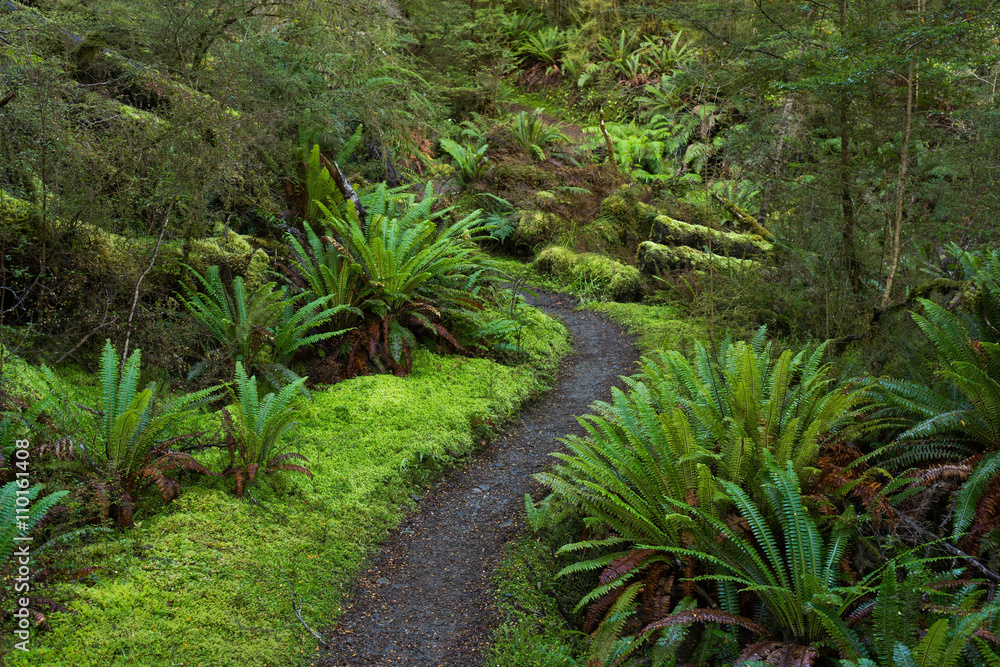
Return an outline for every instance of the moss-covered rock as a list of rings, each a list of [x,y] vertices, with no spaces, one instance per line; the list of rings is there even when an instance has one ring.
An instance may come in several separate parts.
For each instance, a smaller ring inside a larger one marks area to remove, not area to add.
[[[556,213],[536,210],[529,210],[520,212],[516,228],[511,238],[515,244],[532,246],[553,240],[561,230],[566,228],[568,221],[562,216]]]
[[[601,216],[612,220],[622,227],[627,227],[635,224],[645,217],[645,209],[638,199],[635,192],[630,189],[621,189],[611,194],[601,202],[600,209]]]
[[[687,246],[671,247],[648,241],[640,244],[637,254],[637,264],[641,272],[648,275],[661,275],[677,270],[691,269],[698,270],[714,270],[727,273],[737,273],[742,271],[757,270],[762,266],[756,261],[706,253]]]
[[[562,246],[551,246],[546,248],[537,256],[532,265],[537,272],[560,276],[570,276],[577,262],[578,254]]]
[[[617,301],[628,301],[637,299],[641,296],[643,281],[641,274],[635,267],[624,264],[603,255],[591,253],[577,253],[560,246],[550,246],[541,252],[533,263],[534,270],[544,273],[570,278],[582,288],[596,290]]]
[[[689,246],[697,249],[710,246],[714,254],[725,255],[733,257],[751,257],[772,251],[772,245],[756,234],[742,234],[715,230],[701,225],[694,225],[659,214],[653,221],[650,238],[652,242],[667,246]]]
[[[609,245],[616,247],[630,243],[634,243],[648,237],[650,221],[655,212],[649,206],[638,199],[640,193],[631,188],[623,188],[614,192],[603,200],[600,205],[600,216],[598,220],[604,232],[601,237],[608,240]]]
[[[584,233],[599,240],[608,248],[620,248],[624,242],[624,237],[623,230],[613,219],[602,216],[584,227]]]

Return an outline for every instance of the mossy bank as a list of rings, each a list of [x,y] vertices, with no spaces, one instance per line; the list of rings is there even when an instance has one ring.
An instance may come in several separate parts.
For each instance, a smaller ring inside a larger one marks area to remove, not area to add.
[[[159,511],[138,516],[134,530],[109,534],[73,548],[61,565],[96,568],[84,581],[60,584],[56,592],[71,611],[49,615],[50,632],[33,632],[30,653],[15,651],[6,656],[8,665],[229,665],[304,665],[317,649],[317,643],[292,612],[293,596],[304,621],[316,629],[328,626],[338,617],[347,587],[373,546],[399,521],[422,484],[455,458],[469,454],[500,424],[543,388],[570,347],[565,327],[536,311],[528,311],[522,343],[526,361],[514,367],[487,360],[418,352],[409,377],[375,376],[356,378],[313,393],[313,401],[303,403],[288,443],[308,458],[313,480],[300,475],[274,476],[259,484],[240,500],[221,484],[206,478],[189,482],[180,498]],[[198,417],[207,425],[216,415]],[[79,373],[72,373],[73,382],[83,381]]]

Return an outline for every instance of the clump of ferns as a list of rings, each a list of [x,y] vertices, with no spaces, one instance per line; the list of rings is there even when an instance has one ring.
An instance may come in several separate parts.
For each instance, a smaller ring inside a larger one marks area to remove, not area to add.
[[[867,379],[871,392],[886,405],[880,416],[895,429],[895,437],[890,444],[879,449],[874,456],[880,466],[893,470],[916,467],[915,477],[920,487],[945,493],[948,501],[944,520],[952,523],[952,537],[965,551],[974,552],[1000,544],[1000,537],[995,530],[1000,520],[1000,344],[991,323],[1000,316],[1000,259],[994,254],[982,264],[972,280],[978,293],[976,308],[964,315],[956,314],[929,300],[919,299],[924,315],[913,313],[913,318],[936,350],[938,366],[937,381],[931,386],[896,378]]]
[[[483,307],[482,287],[498,279],[475,244],[489,233],[479,222],[479,210],[451,223],[448,219],[453,209],[432,210],[437,200],[429,183],[419,204],[414,196],[382,185],[361,197],[367,215],[363,221],[350,201],[329,209],[321,203],[327,235],[315,237],[323,246],[317,246],[310,237],[312,264],[302,259],[307,250],[296,248],[298,270],[306,275],[311,295],[316,293],[321,271],[327,285],[353,285],[350,306],[361,312],[354,329],[344,339],[349,377],[375,371],[406,375],[412,366],[412,349],[418,345],[417,335],[425,334],[442,342],[458,353],[467,353],[451,329],[454,325],[472,319],[473,313]]]
[[[285,386],[276,393],[267,393],[261,398],[258,388],[256,375],[248,377],[242,365],[238,361],[234,381],[229,390],[232,403],[220,412],[230,454],[230,464],[221,475],[235,477],[235,494],[240,497],[258,476],[281,470],[302,473],[312,478],[311,470],[302,465],[288,462],[294,460],[309,461],[301,453],[283,451],[280,445],[281,438],[297,424],[293,421],[295,413],[293,400],[306,378],[301,378]]]
[[[687,504],[730,526],[747,526],[736,512],[730,487],[746,490],[758,505],[767,502],[768,460],[790,466],[793,473],[811,486],[822,479],[817,465],[822,447],[849,440],[857,428],[856,419],[869,399],[862,388],[834,386],[824,357],[826,345],[773,356],[763,328],[748,342],[724,342],[714,357],[699,345],[691,362],[675,351],[647,357],[640,375],[627,380],[631,392],[613,391],[613,403],[595,403],[596,414],[580,420],[588,435],[565,438],[568,453],[555,455],[563,461],[553,472],[537,476],[559,496],[580,507],[589,523],[606,528],[606,538],[566,544],[562,553],[594,548],[611,550],[603,556],[569,567],[584,569],[603,569],[602,584],[583,601],[597,604],[593,612],[626,622],[621,608],[615,609],[609,598],[600,599],[621,582],[621,576],[644,578],[653,566],[671,560],[642,553],[647,549],[690,546],[690,536],[675,515],[662,511],[665,503]],[[690,578],[696,564],[681,561],[663,570],[644,590],[652,590],[670,577]],[[642,597],[645,607],[653,603]]]
[[[815,517],[808,509],[790,461],[782,470],[769,461],[764,504],[757,504],[741,487],[727,483],[723,486],[732,499],[739,520],[722,519],[678,501],[665,502],[690,535],[690,548],[649,545],[616,562],[618,575],[603,586],[613,598],[610,611],[594,636],[596,664],[620,664],[653,636],[660,637],[654,650],[659,660],[674,660],[691,642],[685,628],[693,624],[717,623],[734,629],[714,636],[726,640],[714,649],[714,656],[727,661],[806,666],[829,664],[836,659],[855,661],[845,664],[886,666],[984,664],[970,654],[973,644],[987,664],[995,664],[998,600],[983,600],[989,589],[960,569],[936,573],[945,558],[914,558],[912,550],[880,564],[863,577],[843,566],[846,553],[856,537],[858,518],[850,510],[830,521]],[[640,579],[628,576],[640,561],[670,567],[671,557],[698,560],[705,570],[693,582],[715,582],[716,599],[685,598],[671,610],[661,606],[660,617],[630,631],[631,636],[619,639],[629,609],[648,608],[650,576]]]
[[[180,494],[180,482],[168,476],[169,472],[184,471],[213,474],[189,454],[173,450],[175,445],[199,434],[180,432],[186,416],[197,407],[208,404],[218,396],[218,386],[186,394],[164,404],[157,404],[159,386],[152,381],[143,389],[139,389],[141,354],[138,349],[123,362],[108,339],[101,355],[97,378],[100,388],[100,402],[96,408],[87,408],[97,421],[91,446],[78,441],[79,457],[87,467],[88,492],[103,518],[111,518],[120,528],[133,526],[137,496],[146,487],[155,486],[166,504]],[[47,367],[44,372],[56,403],[62,398],[57,378]]]

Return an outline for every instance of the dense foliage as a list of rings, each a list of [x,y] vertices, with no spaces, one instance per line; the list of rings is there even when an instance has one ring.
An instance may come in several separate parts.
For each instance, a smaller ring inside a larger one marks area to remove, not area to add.
[[[23,526],[0,534],[6,551],[25,534],[39,540],[31,565],[52,588],[30,600],[48,664],[104,664],[149,646],[153,658],[198,663],[295,664],[314,639],[301,626],[276,623],[288,584],[330,622],[339,603],[323,591],[345,585],[365,550],[391,525],[412,487],[477,442],[546,382],[566,337],[515,293],[529,283],[565,291],[632,328],[648,353],[639,372],[592,410],[543,480],[553,495],[527,504],[528,519],[546,547],[518,546],[536,587],[512,587],[494,654],[496,665],[975,665],[1000,663],[995,589],[1000,579],[1000,254],[996,249],[1000,9],[985,0],[844,0],[834,4],[631,0],[107,1],[3,0],[0,13],[0,503],[9,529],[20,490],[32,504]],[[282,627],[256,649],[244,631],[234,652],[192,635],[206,620],[194,607],[247,608],[245,591],[260,583],[264,592],[246,627]],[[203,602],[213,583],[205,563],[220,557],[227,599]],[[17,453],[28,440],[31,484],[19,487]],[[280,558],[268,543],[269,529],[298,545]],[[145,599],[157,601],[149,615],[123,617]],[[336,513],[335,538],[312,529]],[[178,561],[168,577],[153,564]],[[161,618],[174,635],[154,635]]]

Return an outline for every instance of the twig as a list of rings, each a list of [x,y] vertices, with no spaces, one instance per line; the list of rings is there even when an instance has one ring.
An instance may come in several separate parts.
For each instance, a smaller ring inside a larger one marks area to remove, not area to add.
[[[98,331],[111,324],[114,324],[118,318],[117,314],[110,322],[107,321],[107,317],[109,313],[109,301],[105,306],[105,312],[102,318],[102,322],[82,337],[80,341],[73,347],[62,355],[55,361],[55,365],[59,364],[65,359],[77,350],[93,335]]]
[[[290,522],[289,521],[288,517],[283,514],[272,509],[264,504],[253,497],[251,492],[247,490],[247,495],[253,503],[257,506],[269,512],[279,519],[286,523]]]
[[[996,582],[1000,582],[1000,575],[988,569],[976,558],[945,541],[938,536],[922,527],[907,516],[897,510],[896,515],[906,526],[924,536],[933,538],[936,542],[940,544],[944,550],[957,557],[967,562],[986,576]]]
[[[329,648],[329,644],[325,641],[321,635],[311,628],[306,623],[303,619],[301,613],[301,601],[296,599],[296,596],[293,584],[289,581],[286,580],[291,590],[292,602],[292,608],[295,615],[305,628],[325,647]]]
[[[126,326],[126,336],[119,369],[119,374],[124,367],[126,359],[128,353],[132,322],[137,304],[141,283],[154,265],[162,242],[163,236],[167,227],[174,203],[172,201],[167,212],[158,238],[153,251],[149,264],[139,277],[136,283]]]

